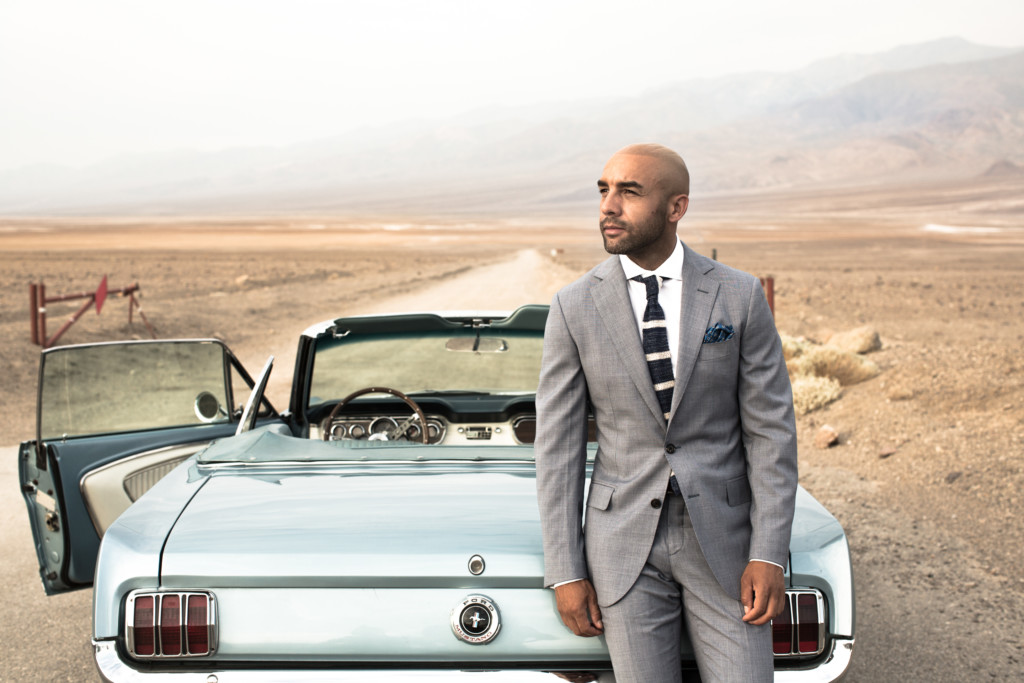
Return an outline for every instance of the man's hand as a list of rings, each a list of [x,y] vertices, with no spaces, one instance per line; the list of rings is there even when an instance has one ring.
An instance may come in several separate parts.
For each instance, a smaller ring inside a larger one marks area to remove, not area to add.
[[[741,601],[744,606],[744,614],[742,620],[753,625],[764,625],[782,612],[784,608],[785,590],[783,570],[775,564],[754,560],[749,562],[741,578]]]
[[[597,603],[596,593],[591,583],[587,578],[561,585],[554,588],[557,608],[565,625],[576,635],[587,637],[602,635],[603,631],[600,610]]]

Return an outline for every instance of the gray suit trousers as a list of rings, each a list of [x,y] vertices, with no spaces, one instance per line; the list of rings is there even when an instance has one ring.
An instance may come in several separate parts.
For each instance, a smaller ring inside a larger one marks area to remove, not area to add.
[[[602,609],[606,640],[612,659],[617,683],[678,683],[681,679],[680,644],[684,620],[694,648],[703,683],[770,683],[773,679],[773,659],[770,625],[754,626],[742,622],[743,605],[724,591],[712,572],[700,548],[682,498],[670,494],[665,500],[651,552],[636,582],[621,600]]]

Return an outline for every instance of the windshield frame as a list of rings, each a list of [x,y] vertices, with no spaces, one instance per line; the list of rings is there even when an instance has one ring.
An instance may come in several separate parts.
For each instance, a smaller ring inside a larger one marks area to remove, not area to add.
[[[543,345],[543,333],[549,306],[526,305],[511,313],[503,312],[442,314],[436,313],[419,313],[342,318],[310,329],[313,334],[300,349],[296,370],[297,374],[306,370],[301,394],[293,391],[292,402],[301,401],[300,414],[306,414],[325,404],[340,400],[349,393],[367,386],[380,386],[392,382],[393,388],[416,395],[431,395],[431,390],[443,395],[461,387],[443,386],[411,386],[400,377],[371,381],[356,387],[359,380],[334,382],[343,389],[335,389],[328,383],[318,384],[318,377],[322,378],[324,356],[337,348],[380,341],[391,342],[406,339],[438,339],[443,347],[446,339],[481,337],[507,340],[535,340],[535,368],[539,376],[540,351]],[[509,391],[500,386],[472,386],[462,387],[468,393],[486,393],[517,395],[533,395],[537,389],[534,377],[527,388],[521,382]],[[373,368],[383,367],[389,360],[383,354],[371,353],[364,360]],[[467,353],[486,357],[503,355],[506,351],[467,351],[447,349],[446,353],[460,354]],[[321,375],[317,374],[317,364],[321,364]]]

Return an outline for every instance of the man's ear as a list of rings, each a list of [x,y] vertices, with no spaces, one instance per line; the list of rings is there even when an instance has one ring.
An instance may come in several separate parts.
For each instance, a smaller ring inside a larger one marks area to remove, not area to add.
[[[670,199],[668,217],[667,215],[667,220],[672,223],[677,222],[682,219],[686,212],[688,207],[688,195],[676,195]]]

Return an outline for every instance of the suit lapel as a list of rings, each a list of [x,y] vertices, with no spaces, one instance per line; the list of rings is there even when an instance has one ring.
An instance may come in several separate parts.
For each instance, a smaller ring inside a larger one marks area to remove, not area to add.
[[[651,381],[636,320],[626,287],[625,276],[617,255],[604,262],[594,275],[595,281],[591,291],[596,308],[609,335],[616,351],[643,399],[653,414],[664,423],[664,418]]]
[[[715,280],[705,275],[715,268],[714,262],[696,253],[684,244],[684,252],[679,343],[678,356],[675,371],[675,387],[673,395],[671,419],[675,417],[676,410],[684,393],[699,353],[705,332],[708,326],[720,284]]]

